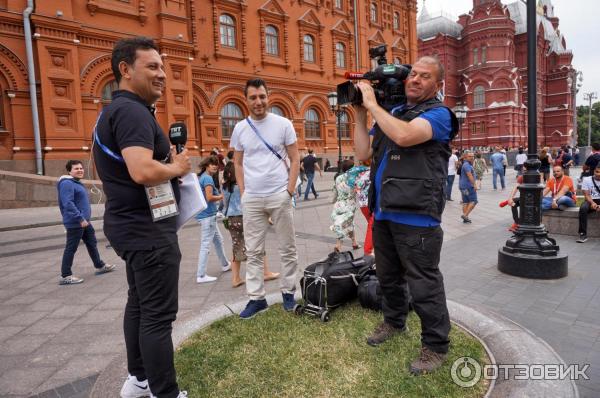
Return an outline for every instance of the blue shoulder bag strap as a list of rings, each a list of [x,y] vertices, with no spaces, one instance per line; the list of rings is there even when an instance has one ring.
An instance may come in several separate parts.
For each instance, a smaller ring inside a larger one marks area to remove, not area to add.
[[[280,160],[284,161],[284,160],[280,154],[275,151],[273,147],[263,138],[257,129],[251,121],[249,117],[247,117],[246,120],[249,125],[254,132],[261,140],[270,151]]]
[[[100,140],[97,132],[97,128],[99,120],[101,117],[103,112],[101,111],[96,121],[93,132],[94,138],[95,143],[99,146],[102,151],[107,155],[118,162],[125,163],[124,159],[119,155],[114,152],[109,148],[103,144],[102,144]]]

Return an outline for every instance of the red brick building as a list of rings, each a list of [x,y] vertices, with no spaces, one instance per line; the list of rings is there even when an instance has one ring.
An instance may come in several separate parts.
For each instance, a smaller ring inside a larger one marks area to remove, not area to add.
[[[473,9],[455,21],[445,15],[431,16],[424,7],[418,19],[418,43],[419,55],[437,55],[446,67],[445,93],[446,103],[451,107],[467,109],[467,116],[455,144],[465,147],[485,147],[499,144],[510,147],[527,146],[527,69],[526,6],[521,0],[504,6],[500,0],[473,0]],[[574,102],[569,77],[573,75],[572,54],[567,48],[565,39],[559,29],[559,19],[554,13],[554,8],[550,0],[539,0],[537,10],[537,40],[538,146],[554,146],[571,143],[573,134]]]
[[[110,52],[116,40],[128,36],[143,35],[155,38],[163,55],[168,78],[165,95],[157,104],[157,117],[164,130],[175,121],[186,122],[189,131],[188,146],[194,156],[206,155],[212,147],[228,148],[233,125],[247,114],[242,87],[249,77],[258,76],[267,80],[271,90],[272,110],[291,119],[297,132],[301,150],[311,148],[318,154],[335,158],[338,148],[335,117],[329,107],[326,94],[343,80],[344,71],[369,70],[368,47],[386,43],[389,59],[405,63],[413,63],[417,54],[416,25],[416,0],[62,0],[37,0],[31,17],[33,54],[38,102],[41,145],[46,174],[59,174],[67,158],[85,159],[89,156],[93,126],[99,112],[109,100],[115,85],[110,66]],[[0,0],[0,168],[34,172],[34,140],[23,17],[27,0]],[[353,111],[347,108],[342,118],[343,150],[347,155],[353,151]]]

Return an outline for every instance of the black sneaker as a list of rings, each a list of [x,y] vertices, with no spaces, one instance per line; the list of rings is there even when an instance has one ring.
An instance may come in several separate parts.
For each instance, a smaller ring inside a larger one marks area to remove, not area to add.
[[[588,239],[587,235],[584,233],[580,233],[579,235],[579,239],[575,242],[580,243],[585,243]]]
[[[404,332],[407,330],[407,327],[401,328],[397,328],[384,321],[378,325],[371,335],[367,339],[367,344],[372,346],[376,346],[383,343],[396,334]]]

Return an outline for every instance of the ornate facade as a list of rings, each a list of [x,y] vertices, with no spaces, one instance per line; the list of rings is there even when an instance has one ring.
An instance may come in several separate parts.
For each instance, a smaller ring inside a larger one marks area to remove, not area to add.
[[[527,145],[527,69],[526,6],[521,0],[504,6],[500,0],[474,0],[472,10],[455,21],[443,15],[432,17],[424,7],[418,19],[419,55],[437,55],[443,62],[446,68],[445,93],[446,102],[449,106],[467,109],[467,115],[455,144],[465,147],[485,147],[499,144],[505,146],[514,147]],[[573,75],[572,54],[567,48],[565,39],[559,29],[559,23],[550,0],[539,0],[537,11],[537,93],[537,126],[538,146],[556,146],[573,142],[574,99],[569,77]]]
[[[313,148],[317,154],[334,157],[338,148],[335,117],[329,107],[326,96],[343,79],[344,71],[369,70],[368,46],[388,44],[388,58],[397,62],[412,63],[417,55],[416,24],[416,0],[38,0],[31,18],[34,37],[33,41],[43,153],[47,174],[55,174],[68,158],[87,158],[92,144],[92,131],[96,118],[116,87],[110,67],[110,51],[119,38],[137,35],[152,36],[160,47],[168,76],[166,93],[157,105],[157,118],[165,131],[170,123],[181,121],[188,125],[188,147],[194,156],[203,156],[213,147],[228,148],[232,126],[247,114],[243,91],[245,80],[254,76],[265,78],[270,88],[272,110],[289,118],[296,129],[301,149]],[[0,0],[0,166],[5,169],[34,171],[34,142],[22,12],[26,6],[25,0]],[[347,154],[353,151],[353,111],[349,107],[342,116],[343,151]]]

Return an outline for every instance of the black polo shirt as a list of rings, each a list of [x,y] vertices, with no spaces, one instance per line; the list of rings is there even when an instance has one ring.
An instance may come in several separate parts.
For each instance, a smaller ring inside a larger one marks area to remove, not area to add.
[[[117,252],[127,250],[150,250],[172,244],[177,242],[176,227],[176,218],[172,217],[155,222],[153,222],[144,187],[133,181],[124,162],[114,158],[121,157],[121,151],[125,148],[134,146],[147,148],[153,151],[153,159],[163,162],[168,162],[170,151],[170,143],[153,115],[152,110],[144,100],[132,92],[120,90],[112,93],[112,102],[103,109],[98,121],[97,128],[98,142],[95,142],[93,151],[94,159],[99,176],[102,181],[106,199],[104,218],[104,233]],[[170,181],[177,201],[179,203],[179,190],[177,178]],[[112,152],[116,157],[111,156],[108,152]]]
[[[317,160],[315,156],[311,154],[308,154],[302,161],[304,172],[307,174],[314,174],[315,172],[315,163],[317,163]]]

